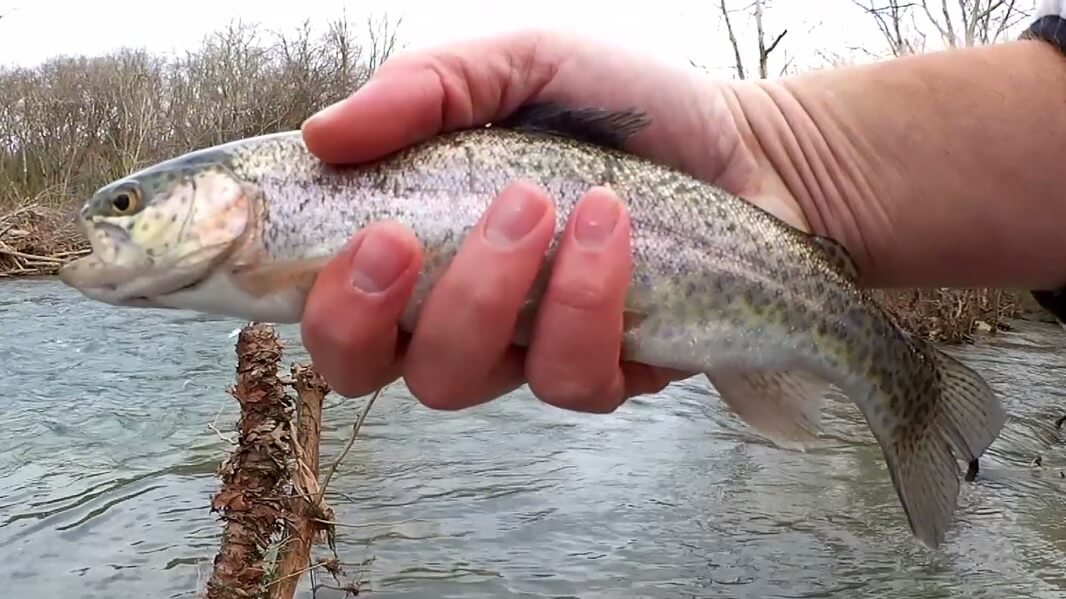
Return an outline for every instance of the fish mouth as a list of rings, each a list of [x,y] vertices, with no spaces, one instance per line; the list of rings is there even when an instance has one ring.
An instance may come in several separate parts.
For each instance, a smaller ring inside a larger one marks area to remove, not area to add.
[[[131,239],[127,230],[110,223],[93,223],[81,221],[90,245],[90,252],[61,266],[58,271],[58,277],[62,283],[77,290],[87,297],[111,305],[126,307],[166,307],[151,299],[163,295],[190,290],[201,284],[206,273],[182,268],[155,269],[156,261]]]

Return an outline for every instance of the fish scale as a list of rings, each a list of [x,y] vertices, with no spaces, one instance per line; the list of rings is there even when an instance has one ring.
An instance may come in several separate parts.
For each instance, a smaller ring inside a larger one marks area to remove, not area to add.
[[[317,272],[362,226],[391,219],[409,227],[424,245],[423,267],[401,324],[411,331],[422,302],[490,203],[511,182],[527,179],[543,188],[556,201],[556,234],[514,333],[516,344],[527,344],[531,318],[543,295],[555,250],[569,215],[584,192],[594,185],[608,185],[627,205],[632,224],[633,273],[627,295],[622,357],[645,364],[705,374],[727,406],[751,427],[783,448],[804,449],[818,444],[821,402],[832,385],[839,389],[861,410],[882,451],[913,536],[931,548],[943,543],[959,489],[958,459],[976,460],[998,436],[1006,417],[997,397],[980,375],[930,344],[906,334],[856,282],[856,270],[845,249],[834,241],[799,231],[747,201],[700,180],[620,150],[626,138],[649,124],[639,113],[539,106],[526,107],[496,126],[446,133],[371,163],[354,166],[326,166],[309,153],[297,131],[242,140],[178,156],[98,189],[82,211],[83,224],[95,252],[62,267],[60,278],[92,299],[119,306],[181,309],[275,322],[297,322]],[[187,214],[180,224],[154,218],[150,236],[134,226],[154,214]],[[133,206],[115,202],[121,193],[136,200]]]

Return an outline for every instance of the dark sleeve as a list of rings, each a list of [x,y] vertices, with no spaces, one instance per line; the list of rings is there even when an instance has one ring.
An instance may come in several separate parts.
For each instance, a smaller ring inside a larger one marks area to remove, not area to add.
[[[1033,39],[1043,41],[1050,44],[1066,57],[1066,0],[1040,0],[1037,4],[1034,19],[1027,29],[1021,35],[1021,39]]]
[[[1040,0],[1037,4],[1033,22],[1020,36],[1023,39],[1039,40],[1050,44],[1066,58],[1066,0]],[[1065,286],[1052,290],[1035,290],[1031,292],[1035,300],[1045,309],[1051,313],[1061,322],[1066,324],[1066,284]]]

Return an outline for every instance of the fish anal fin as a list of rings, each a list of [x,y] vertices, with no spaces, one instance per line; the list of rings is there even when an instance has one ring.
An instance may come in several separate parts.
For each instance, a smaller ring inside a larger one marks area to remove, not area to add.
[[[299,260],[282,261],[263,264],[254,264],[236,268],[231,275],[236,286],[253,297],[258,298],[277,293],[298,290],[303,292],[309,290],[328,258],[312,258]]]
[[[820,428],[821,402],[830,388],[830,383],[815,375],[802,370],[760,371],[745,372],[727,371],[710,373],[706,375],[719,394],[721,398],[740,419],[778,446],[786,449],[805,450],[820,443],[817,435]]]
[[[533,102],[520,107],[506,117],[492,124],[492,126],[524,132],[532,132],[560,136],[614,149],[621,149],[628,139],[651,124],[651,118],[643,111],[633,108],[618,110],[595,107],[570,107],[554,102]]]
[[[813,235],[810,238],[813,243],[830,263],[849,279],[854,280],[858,279],[859,273],[858,268],[852,257],[848,251],[842,244],[831,238],[822,236]]]

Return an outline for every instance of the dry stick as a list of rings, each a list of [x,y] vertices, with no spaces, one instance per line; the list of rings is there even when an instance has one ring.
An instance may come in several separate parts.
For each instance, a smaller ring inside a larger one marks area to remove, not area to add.
[[[320,487],[318,501],[321,502],[323,497],[330,482],[340,464],[345,458],[351,449],[360,430],[373,404],[384,388],[379,388],[370,398],[367,402],[362,412],[353,427],[346,445],[342,452],[332,464]]]
[[[7,249],[6,245],[0,242],[0,255],[6,255],[18,258],[53,264],[60,264],[64,263],[64,260],[48,256],[44,256],[25,253],[10,249]]]
[[[293,364],[291,368],[293,384],[297,392],[297,414],[296,433],[293,437],[293,452],[295,456],[296,469],[293,475],[293,494],[289,499],[289,517],[287,527],[291,535],[279,554],[279,563],[270,593],[271,599],[292,599],[303,573],[315,567],[310,565],[311,547],[320,531],[329,527],[320,523],[319,518],[330,509],[321,502],[321,496],[317,496],[314,504],[307,498],[316,494],[319,463],[319,453],[323,401],[330,389],[324,378],[308,366]]]
[[[278,529],[278,521],[288,507],[282,499],[288,487],[291,444],[289,438],[291,433],[290,398],[278,376],[281,348],[276,332],[268,325],[253,323],[242,328],[237,341],[237,384],[228,391],[240,403],[239,442],[218,472],[223,484],[212,500],[212,510],[220,512],[225,523],[220,547],[206,591],[207,599],[235,599],[261,596],[267,571],[263,553]]]
[[[293,364],[291,384],[277,377],[282,350],[275,329],[260,323],[250,323],[241,329],[237,343],[237,384],[229,392],[240,403],[239,444],[219,470],[223,485],[212,501],[212,509],[222,512],[225,523],[221,545],[206,593],[207,599],[267,596],[271,599],[292,599],[301,575],[322,566],[334,572],[327,563],[310,564],[310,550],[318,533],[326,530],[332,543],[333,513],[323,500],[326,487],[352,446],[380,390],[369,399],[353,428],[351,436],[341,455],[334,461],[321,487],[317,481],[323,400],[330,390],[325,380],[308,366]],[[281,544],[277,565],[268,584],[264,557],[272,536],[282,528],[291,534]],[[290,415],[291,399],[284,390],[286,383],[296,387],[296,424]],[[291,480],[291,494],[285,490]]]

